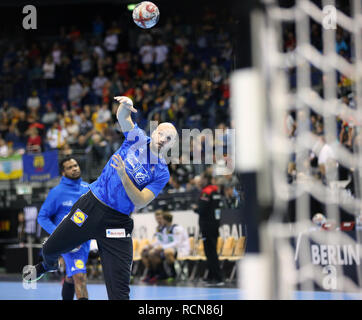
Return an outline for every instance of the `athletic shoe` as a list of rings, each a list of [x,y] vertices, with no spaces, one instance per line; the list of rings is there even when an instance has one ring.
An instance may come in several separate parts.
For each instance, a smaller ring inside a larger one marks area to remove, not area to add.
[[[22,277],[24,281],[28,282],[29,283],[35,282],[39,280],[48,272],[54,272],[58,270],[56,267],[56,269],[46,270],[42,262],[34,266],[28,266],[24,268]]]

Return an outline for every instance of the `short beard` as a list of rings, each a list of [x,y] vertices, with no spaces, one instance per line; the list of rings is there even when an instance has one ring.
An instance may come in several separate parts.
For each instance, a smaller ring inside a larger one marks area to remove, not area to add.
[[[81,177],[81,173],[78,173],[80,174],[76,177],[70,176],[65,175],[66,178],[73,180],[77,180]]]

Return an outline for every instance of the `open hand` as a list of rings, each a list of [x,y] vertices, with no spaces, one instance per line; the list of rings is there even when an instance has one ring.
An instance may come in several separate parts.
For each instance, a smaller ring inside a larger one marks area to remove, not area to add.
[[[115,164],[111,163],[110,165],[117,170],[118,174],[122,175],[125,171],[125,165],[120,155],[118,154],[112,156],[112,159],[114,163]]]
[[[121,105],[132,112],[137,113],[137,111],[134,107],[132,102],[128,97],[124,96],[117,96],[113,98],[121,104],[119,105]]]

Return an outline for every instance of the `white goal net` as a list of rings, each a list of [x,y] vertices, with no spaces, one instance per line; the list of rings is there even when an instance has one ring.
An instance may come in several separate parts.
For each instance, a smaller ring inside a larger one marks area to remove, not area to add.
[[[294,299],[298,291],[312,294],[317,291],[338,292],[361,292],[362,250],[361,246],[362,222],[362,39],[362,0],[296,0],[286,5],[277,0],[262,0],[263,8],[252,13],[253,69],[249,70],[254,76],[240,82],[240,75],[232,75],[232,102],[235,118],[252,117],[256,122],[248,125],[257,132],[254,150],[258,150],[250,157],[237,150],[239,170],[248,171],[247,162],[256,161],[254,169],[258,174],[258,198],[260,203],[270,203],[273,209],[266,222],[260,225],[261,252],[268,262],[267,275],[264,279],[266,292],[259,296],[277,299]],[[235,97],[246,91],[239,87],[248,83],[257,83],[260,96],[255,107],[249,104],[248,109],[240,103],[253,100]],[[237,149],[247,151],[239,138],[246,131],[236,129]]]

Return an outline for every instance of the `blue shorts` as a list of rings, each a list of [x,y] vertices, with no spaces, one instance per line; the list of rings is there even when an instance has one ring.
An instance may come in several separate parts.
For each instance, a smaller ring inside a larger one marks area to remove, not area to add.
[[[61,255],[64,259],[66,268],[66,273],[67,277],[71,277],[75,274],[80,273],[86,273],[86,265],[88,258],[90,243],[90,241],[87,242],[82,244],[80,248],[78,249],[76,248],[70,252]]]

